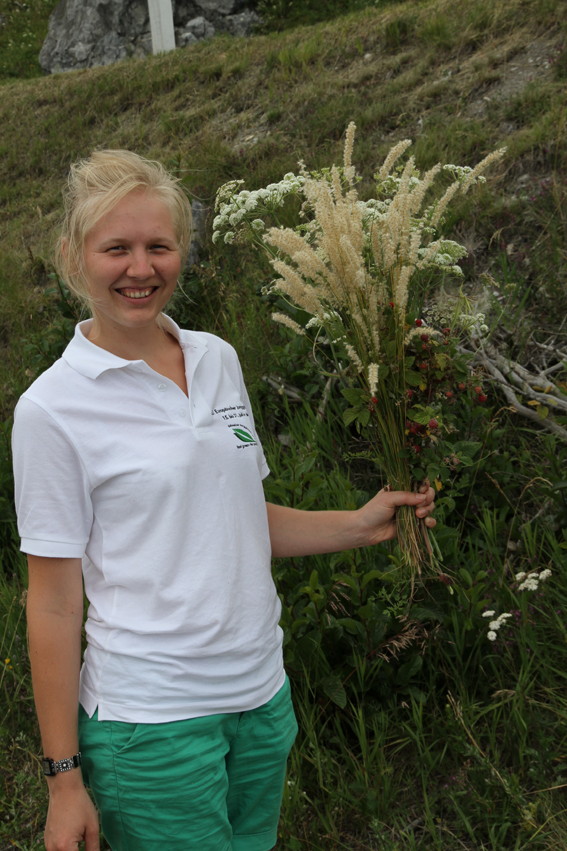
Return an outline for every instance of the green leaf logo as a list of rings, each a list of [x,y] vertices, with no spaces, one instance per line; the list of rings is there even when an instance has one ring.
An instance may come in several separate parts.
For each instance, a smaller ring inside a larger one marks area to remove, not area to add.
[[[235,436],[244,442],[249,443],[254,443],[256,442],[254,438],[251,434],[246,431],[244,431],[242,427],[233,427],[232,429]]]

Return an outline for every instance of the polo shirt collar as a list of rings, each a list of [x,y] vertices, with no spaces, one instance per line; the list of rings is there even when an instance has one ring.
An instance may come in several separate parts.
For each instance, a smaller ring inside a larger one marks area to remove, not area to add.
[[[75,328],[75,334],[63,353],[62,357],[73,369],[86,377],[94,380],[105,371],[112,369],[119,369],[146,362],[139,359],[135,360],[128,360],[121,358],[91,342],[86,335],[91,330],[93,319],[88,319],[77,324]],[[196,334],[190,331],[180,329],[178,325],[169,317],[162,313],[167,331],[177,338],[182,348],[200,349],[204,352],[208,348],[205,342]]]

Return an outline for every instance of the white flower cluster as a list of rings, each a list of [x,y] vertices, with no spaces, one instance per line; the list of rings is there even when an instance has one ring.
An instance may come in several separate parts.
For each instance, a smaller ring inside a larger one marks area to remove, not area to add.
[[[512,617],[512,613],[503,613],[489,623],[489,629],[487,636],[490,641],[495,641],[497,637],[497,632],[506,621],[508,619]],[[495,611],[489,610],[484,612],[482,616],[486,618],[495,616]]]
[[[318,328],[322,328],[326,324],[334,322],[342,323],[342,318],[338,312],[334,311],[323,312],[322,316],[316,315],[312,316],[305,326],[305,329],[308,330],[313,327]]]
[[[262,188],[254,191],[241,190],[238,194],[234,194],[236,189],[243,181],[232,181],[222,186],[219,190],[216,203],[218,213],[213,222],[213,242],[215,243],[220,239],[222,230],[229,225],[232,229],[248,219],[253,230],[262,231],[265,227],[264,221],[259,216],[275,212],[284,202],[289,195],[296,194],[302,189],[305,179],[302,175],[297,176],[290,172],[278,183],[269,184],[266,188]],[[224,234],[225,244],[233,241],[235,235],[233,231],[229,231]],[[252,220],[251,214],[255,214]]]
[[[379,191],[394,195],[402,184],[402,174],[403,168],[399,168],[399,174],[389,174],[385,179],[381,180],[379,176],[379,173],[374,176],[378,184]],[[413,173],[410,177],[408,183],[408,189],[411,191],[417,187],[420,182],[419,173],[414,169]]]
[[[427,246],[418,250],[419,259],[426,258],[425,267],[436,267],[444,271],[449,271],[459,277],[463,277],[464,273],[460,267],[456,265],[457,261],[466,256],[468,252],[464,246],[452,240],[439,240],[436,244],[437,250],[431,254],[431,246]]]
[[[546,569],[538,573],[531,573],[528,575],[524,572],[517,573],[515,577],[517,582],[521,583],[518,587],[519,591],[527,590],[530,591],[536,591],[539,586],[539,582],[545,582],[548,577],[552,575],[552,571],[550,569]]]
[[[447,164],[443,166],[443,170],[450,172],[453,178],[462,182],[463,182],[473,173],[474,169],[467,166],[459,166],[451,164]],[[475,183],[485,183],[487,178],[482,175],[475,178]]]
[[[488,327],[485,323],[485,314],[481,312],[477,314],[472,314],[462,313],[459,318],[462,325],[465,330],[471,330],[477,326],[483,334],[489,331]]]

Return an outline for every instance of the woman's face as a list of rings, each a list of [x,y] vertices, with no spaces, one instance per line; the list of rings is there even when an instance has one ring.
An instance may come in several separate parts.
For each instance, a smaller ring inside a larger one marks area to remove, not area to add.
[[[134,330],[152,325],[174,292],[180,271],[181,259],[172,216],[163,202],[145,191],[134,191],[126,196],[92,228],[86,237],[84,248],[84,266],[90,294],[93,300],[93,311],[98,332],[106,337],[118,334],[127,329]]]

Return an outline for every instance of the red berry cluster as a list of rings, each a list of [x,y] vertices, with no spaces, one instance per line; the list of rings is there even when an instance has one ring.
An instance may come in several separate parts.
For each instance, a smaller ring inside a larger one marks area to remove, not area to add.
[[[406,430],[408,433],[408,443],[413,452],[417,455],[420,453],[423,441],[428,437],[427,430],[433,431],[439,428],[438,420],[431,418],[427,426],[416,422],[406,421]]]

